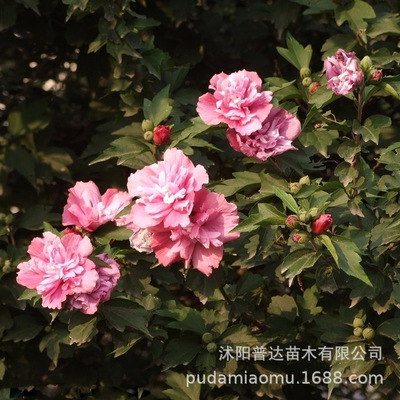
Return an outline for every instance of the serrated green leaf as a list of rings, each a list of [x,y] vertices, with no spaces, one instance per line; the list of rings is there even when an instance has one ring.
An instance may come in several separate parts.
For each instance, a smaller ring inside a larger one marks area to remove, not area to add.
[[[295,213],[299,213],[299,207],[296,202],[292,195],[287,193],[281,189],[275,186],[272,187],[272,188],[276,196],[281,199],[285,206]]]
[[[328,250],[332,256],[335,261],[336,264],[339,265],[339,262],[337,253],[333,244],[329,236],[325,235],[319,235],[318,237]]]
[[[338,177],[340,182],[342,183],[344,187],[348,186],[351,182],[359,176],[359,173],[357,169],[350,164],[346,162],[342,162],[335,168],[334,174]]]
[[[199,383],[195,381],[191,384],[191,376],[195,376],[190,373],[189,371],[187,375],[182,374],[172,371],[167,371],[167,375],[166,384],[172,389],[167,389],[162,392],[171,400],[200,400],[200,395],[201,387]]]
[[[381,132],[381,129],[387,127],[391,126],[391,118],[383,115],[372,115],[365,120],[362,126],[358,121],[354,121],[353,127],[354,133],[362,135],[364,141],[366,142],[370,140],[376,144],[378,144],[379,140],[379,136]]]
[[[166,353],[164,357],[165,363],[164,369],[167,369],[175,367],[182,364],[185,365],[192,361],[201,349],[200,337],[196,336],[188,336],[184,337],[170,339],[166,347]]]
[[[97,317],[92,315],[86,315],[81,313],[77,311],[71,315],[68,327],[69,330],[70,344],[76,343],[79,345],[88,342],[97,334],[97,330],[96,326],[97,322]]]
[[[305,269],[313,267],[319,258],[321,254],[316,252],[311,249],[306,248],[295,250],[287,255],[284,259],[281,265],[281,272],[289,281],[289,286],[291,286],[295,277],[301,273]]]
[[[371,282],[360,263],[361,258],[358,254],[358,249],[352,240],[344,237],[335,235],[335,236],[330,237],[336,251],[338,258],[338,267],[342,270],[348,275],[352,276],[360,280],[370,286],[372,286]]]
[[[298,310],[297,305],[293,297],[286,295],[281,296],[273,296],[269,305],[266,311],[271,315],[286,319],[293,322],[298,314]]]
[[[306,147],[312,146],[321,154],[325,157],[328,157],[328,148],[333,142],[333,141],[339,137],[338,131],[335,130],[331,131],[318,131],[314,130],[312,131],[303,131],[299,137],[300,142]]]
[[[111,325],[120,332],[124,331],[126,327],[132,328],[150,337],[152,337],[147,327],[149,316],[150,318],[150,313],[133,302],[125,299],[113,299],[101,305],[104,316]]]
[[[152,101],[146,99],[144,100],[143,111],[145,118],[150,120],[155,126],[159,125],[163,120],[167,119],[171,112],[172,108],[169,103],[169,94],[170,86],[168,85],[159,92],[154,97]]]
[[[379,335],[387,337],[397,342],[400,340],[400,318],[392,318],[394,319],[389,319],[385,321],[376,329],[376,333]]]
[[[312,55],[312,48],[310,44],[305,47],[303,47],[292,35],[288,33],[286,39],[287,49],[280,47],[276,48],[279,54],[298,69],[304,68],[308,68],[309,66]]]
[[[367,28],[368,24],[366,20],[375,18],[376,16],[374,9],[366,2],[362,0],[355,0],[338,7],[335,10],[335,15],[336,23],[340,26],[347,21],[350,27],[354,32],[358,32]]]

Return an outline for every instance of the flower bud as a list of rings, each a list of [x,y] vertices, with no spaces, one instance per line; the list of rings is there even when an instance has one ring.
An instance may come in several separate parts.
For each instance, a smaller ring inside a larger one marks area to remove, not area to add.
[[[310,68],[306,67],[302,67],[299,72],[300,73],[300,77],[303,79],[311,76],[311,72]]]
[[[299,223],[299,219],[297,215],[289,215],[286,219],[285,224],[286,222],[286,226],[290,229],[294,229],[299,228],[300,224]]]
[[[373,328],[369,327],[368,327],[363,330],[362,335],[366,340],[372,340],[375,336],[375,332]]]
[[[216,343],[214,342],[212,342],[207,344],[207,351],[211,353],[213,353],[217,351],[217,347],[218,348]]]
[[[363,333],[363,331],[362,327],[357,327],[353,329],[353,332],[354,336],[361,337]]]
[[[306,223],[310,222],[311,218],[311,216],[308,211],[303,210],[298,213],[299,219],[302,223]]]
[[[291,193],[292,194],[297,194],[301,187],[298,182],[294,182],[289,184],[289,189]]]
[[[309,176],[307,175],[308,176],[304,176],[299,180],[299,184],[302,185],[310,185],[311,182]]]
[[[142,125],[141,125],[143,132],[152,131],[154,129],[154,125],[153,122],[148,119],[145,119],[142,121]]]
[[[149,130],[149,131],[144,132],[143,136],[146,141],[151,142],[153,139],[153,132]]]
[[[383,75],[381,70],[373,69],[375,70],[372,70],[370,75],[369,82],[374,83],[379,83],[382,79],[382,77]]]
[[[296,231],[297,232],[293,232],[291,236],[292,241],[295,243],[301,244],[309,242],[310,238],[311,238],[310,234],[306,232]]]
[[[312,79],[310,77],[306,77],[302,79],[302,85],[305,87],[309,87],[312,83]]]
[[[171,127],[167,125],[159,125],[154,129],[153,134],[154,134],[153,139],[153,140],[156,145],[164,145],[169,143],[171,134]]]
[[[205,332],[202,336],[202,341],[204,344],[208,344],[212,342],[213,341],[213,337],[212,333],[208,332]]]
[[[355,317],[353,321],[353,327],[356,328],[363,328],[364,326],[365,321],[361,318],[359,317]]]
[[[315,235],[319,235],[325,233],[329,228],[332,224],[333,222],[332,216],[329,214],[321,214],[317,219],[312,222],[312,231]]]
[[[360,62],[360,66],[365,73],[367,73],[370,69],[372,66],[372,62],[370,57],[369,56],[365,56]]]
[[[321,84],[318,82],[314,82],[307,88],[309,89],[309,93],[312,95],[317,91],[320,86],[321,88]]]

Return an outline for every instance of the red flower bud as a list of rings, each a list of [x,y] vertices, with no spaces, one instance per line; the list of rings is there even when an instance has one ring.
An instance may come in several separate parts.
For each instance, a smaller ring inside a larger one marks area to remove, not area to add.
[[[382,79],[382,71],[380,70],[373,70],[370,76],[370,82],[376,83],[381,81]]]
[[[156,145],[164,145],[169,143],[171,134],[171,127],[166,125],[159,125],[154,129],[153,134],[153,140]]]
[[[299,220],[298,216],[294,215],[289,215],[286,219],[286,226],[291,229],[294,229],[299,227]]]
[[[310,239],[310,234],[307,232],[298,231],[292,233],[291,238],[295,244],[296,243],[300,244],[307,243]]]
[[[321,87],[321,84],[318,82],[314,82],[307,88],[309,89],[309,93],[312,95],[316,92],[319,87]]]
[[[332,225],[333,221],[332,216],[329,214],[321,214],[317,219],[312,222],[312,230],[315,235],[319,235],[325,233],[329,228]]]

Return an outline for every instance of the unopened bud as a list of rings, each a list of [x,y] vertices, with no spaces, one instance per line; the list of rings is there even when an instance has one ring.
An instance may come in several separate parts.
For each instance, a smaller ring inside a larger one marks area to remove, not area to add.
[[[371,72],[369,80],[370,83],[377,83],[381,81],[383,75],[381,70],[378,70],[376,69],[372,71]]]
[[[295,243],[301,244],[309,242],[310,238],[311,238],[310,234],[306,232],[296,231],[297,232],[293,232],[291,236],[292,241]]]
[[[365,56],[360,62],[360,66],[364,73],[368,73],[368,72],[372,66],[372,62],[370,57],[369,56]]]
[[[158,125],[153,131],[153,140],[156,145],[165,145],[169,143],[171,135],[171,127],[167,125]]]
[[[309,93],[312,95],[317,91],[320,86],[321,88],[321,84],[318,82],[314,82],[307,88],[309,89]]]
[[[333,222],[332,216],[329,214],[321,214],[316,220],[312,222],[312,230],[315,235],[319,235],[324,233],[329,229]]]
[[[311,76],[311,72],[310,68],[306,67],[302,67],[299,72],[300,73],[300,77],[303,79]]]
[[[286,222],[286,226],[290,229],[294,229],[299,228],[300,224],[299,221],[300,223],[298,216],[296,215],[289,215],[286,219],[285,224]]]
[[[208,343],[206,348],[208,352],[212,353],[216,352],[218,348],[216,343],[214,342],[210,342],[212,343]]]
[[[354,336],[361,337],[363,333],[363,331],[362,327],[357,327],[353,329],[353,332]]]
[[[294,182],[289,184],[289,189],[291,194],[297,194],[301,187],[301,186],[298,182]]]
[[[212,333],[208,332],[205,332],[202,336],[202,341],[204,344],[208,344],[212,342],[213,341],[213,337]]]
[[[311,218],[311,216],[308,211],[307,213],[305,210],[303,210],[298,213],[299,219],[302,223],[306,223],[310,222]]]
[[[310,77],[306,77],[302,79],[302,85],[305,87],[309,87],[311,85],[312,81],[312,79]]]
[[[375,332],[373,328],[369,327],[368,327],[363,330],[362,335],[366,340],[372,340],[375,336]]]
[[[148,119],[145,119],[142,121],[142,125],[141,125],[143,132],[152,131],[154,129],[154,125],[153,122]]]
[[[310,185],[311,182],[309,176],[307,175],[308,176],[304,176],[299,180],[299,184],[302,185]]]
[[[149,142],[152,142],[153,138],[153,132],[151,131],[146,131],[143,135],[144,139]]]

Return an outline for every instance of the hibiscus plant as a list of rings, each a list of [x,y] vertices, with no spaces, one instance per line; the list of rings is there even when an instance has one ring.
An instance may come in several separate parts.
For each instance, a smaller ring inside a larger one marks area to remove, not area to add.
[[[400,280],[398,271],[400,250],[400,139],[400,58],[398,40],[400,33],[400,4],[391,0],[292,0],[218,1],[174,0],[163,2],[148,0],[2,0],[0,7],[1,58],[0,63],[0,160],[0,399],[218,399],[397,399],[400,388]]]

